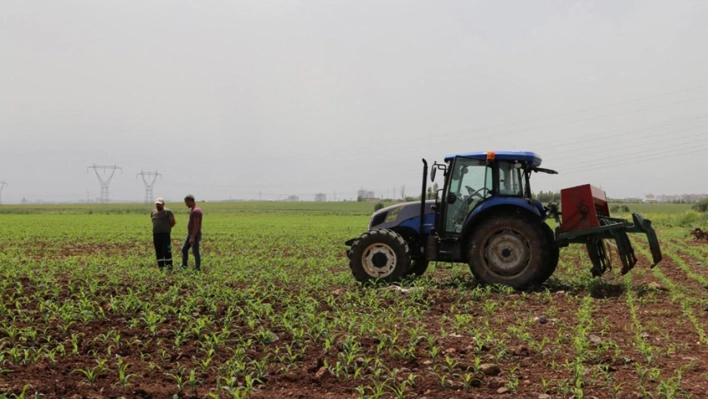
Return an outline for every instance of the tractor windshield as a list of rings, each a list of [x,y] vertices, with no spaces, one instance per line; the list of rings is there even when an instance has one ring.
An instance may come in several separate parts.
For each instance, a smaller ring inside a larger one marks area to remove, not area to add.
[[[493,186],[493,176],[492,169],[485,161],[459,157],[454,160],[452,167],[447,189],[447,209],[445,217],[445,231],[449,233],[460,233],[464,222],[467,216],[475,206],[492,194]]]

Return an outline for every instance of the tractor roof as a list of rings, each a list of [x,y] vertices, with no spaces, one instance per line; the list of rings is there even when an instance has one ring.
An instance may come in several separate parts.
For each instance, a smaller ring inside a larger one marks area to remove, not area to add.
[[[461,157],[486,160],[490,153],[494,153],[494,157],[498,160],[527,162],[537,167],[541,165],[542,160],[540,156],[534,152],[522,151],[495,151],[485,152],[480,151],[476,152],[462,153],[446,155],[445,161],[449,161],[456,157]]]

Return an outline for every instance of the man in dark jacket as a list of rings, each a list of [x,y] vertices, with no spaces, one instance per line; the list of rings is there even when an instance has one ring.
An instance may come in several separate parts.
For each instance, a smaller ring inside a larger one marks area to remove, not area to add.
[[[164,206],[165,202],[162,198],[157,198],[155,202],[156,209],[151,212],[151,217],[153,225],[153,239],[158,266],[161,271],[166,267],[171,271],[173,266],[171,250],[172,248],[171,241],[171,229],[176,223],[174,215],[172,211]]]

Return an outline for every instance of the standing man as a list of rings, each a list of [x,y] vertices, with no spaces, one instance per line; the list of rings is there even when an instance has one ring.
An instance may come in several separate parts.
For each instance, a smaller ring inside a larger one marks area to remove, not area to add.
[[[202,211],[196,204],[194,196],[190,194],[185,197],[185,205],[190,209],[188,225],[188,233],[182,248],[182,268],[187,268],[189,248],[192,248],[192,250],[195,262],[195,270],[200,271],[201,259],[199,249],[199,243],[201,239],[202,215],[203,217]]]
[[[151,217],[153,225],[153,240],[158,266],[161,271],[166,267],[171,271],[173,266],[171,250],[172,248],[171,241],[171,229],[176,223],[174,215],[172,211],[164,206],[164,202],[163,198],[157,198],[155,202],[156,209],[151,212]]]

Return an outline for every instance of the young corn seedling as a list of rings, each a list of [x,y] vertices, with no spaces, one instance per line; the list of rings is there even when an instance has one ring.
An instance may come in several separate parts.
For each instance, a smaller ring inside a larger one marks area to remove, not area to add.
[[[197,388],[200,384],[201,386],[201,381],[196,377],[196,373],[194,369],[190,369],[189,375],[186,382],[190,387],[193,395],[196,395]]]
[[[406,395],[408,385],[410,384],[410,379],[403,380],[400,384],[396,384],[395,379],[391,381],[390,387],[392,394],[393,392],[393,397],[396,399],[404,399]]]
[[[205,352],[206,357],[198,361],[200,368],[203,373],[207,373],[210,366],[213,360],[215,355],[215,350],[212,348],[208,348]]]
[[[128,380],[132,377],[136,376],[136,374],[131,374],[127,372],[127,368],[131,365],[125,362],[123,358],[119,357],[117,361],[118,383],[124,390],[129,384]]]
[[[429,351],[430,357],[433,362],[435,362],[438,356],[442,350],[442,348],[436,345],[434,346],[432,346]]]
[[[72,350],[71,354],[74,355],[78,355],[79,353],[79,338],[80,338],[79,334],[72,333],[71,336],[71,340]]]
[[[482,381],[476,378],[473,374],[469,373],[467,373],[462,376],[462,385],[466,392],[467,391],[471,390],[473,386],[480,386],[482,383]]]
[[[517,393],[519,389],[519,379],[516,373],[520,367],[517,365],[510,370],[507,385],[506,385],[510,392],[513,393]]]
[[[446,374],[442,373],[438,374],[439,373],[435,373],[436,378],[437,376],[438,382],[442,388],[446,388],[450,386],[450,382],[449,382]]]
[[[165,320],[163,316],[152,311],[151,311],[142,317],[142,319],[146,324],[149,332],[154,336],[156,335],[158,325]]]
[[[80,369],[75,369],[72,373],[76,372],[84,375],[90,385],[93,386],[96,380],[101,374],[104,369],[103,364],[99,363],[98,365],[92,368]]]
[[[447,372],[451,374],[455,372],[459,365],[460,364],[450,357],[446,355],[445,358],[445,364],[444,366]]]
[[[251,364],[253,372],[253,375],[256,380],[263,381],[267,377],[268,371],[268,362],[270,355],[266,355],[261,359],[252,361]]]
[[[164,374],[172,378],[176,384],[178,392],[182,392],[185,382],[186,382],[184,376],[184,368],[180,366],[179,362],[177,362],[177,368],[175,373],[166,373]]]
[[[387,381],[385,380],[381,381],[375,380],[373,382],[373,386],[369,387],[369,391],[370,393],[369,397],[373,399],[377,399],[381,398],[385,395],[387,386],[388,386]]]

